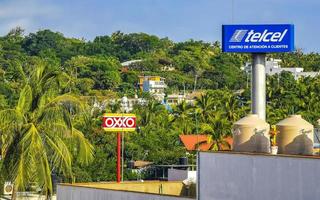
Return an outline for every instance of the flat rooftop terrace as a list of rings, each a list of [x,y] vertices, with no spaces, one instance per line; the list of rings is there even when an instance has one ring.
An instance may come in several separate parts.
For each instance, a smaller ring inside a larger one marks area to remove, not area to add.
[[[149,181],[141,182],[135,181],[133,182],[129,181],[120,183],[112,182],[101,182],[89,183],[59,184],[58,187],[58,200],[71,199],[78,199],[73,196],[81,194],[81,191],[85,191],[87,196],[91,191],[94,196],[98,195],[97,190],[98,190],[106,196],[115,192],[121,192],[117,198],[122,198],[119,196],[128,195],[132,197],[135,192],[139,196],[157,195],[160,198],[151,198],[154,199],[167,199],[175,199],[179,198],[186,199],[195,199],[196,195],[196,186],[192,184],[189,188],[180,181]],[[143,199],[150,199],[141,197]],[[89,198],[92,199],[97,199],[95,198]]]

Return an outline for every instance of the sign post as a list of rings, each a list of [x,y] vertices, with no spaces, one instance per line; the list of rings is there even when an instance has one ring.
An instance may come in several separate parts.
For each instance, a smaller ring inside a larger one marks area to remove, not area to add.
[[[261,53],[257,53],[259,54],[252,54],[253,59],[252,70],[251,88],[252,102],[251,107],[252,113],[257,114],[261,119],[265,120],[266,118],[266,85],[265,64],[265,54]]]
[[[121,132],[117,132],[117,172],[116,170],[117,174],[117,182],[119,183],[121,180]]]
[[[252,103],[251,108],[253,114],[258,114],[259,117],[264,120],[266,119],[266,86],[265,61],[266,53],[290,52],[294,50],[294,26],[290,24],[268,24],[264,25],[222,25],[222,52],[247,53],[252,53],[252,57],[253,61],[251,73],[252,73],[251,84],[251,99]]]
[[[102,127],[105,131],[110,132],[117,132],[117,165],[116,169],[117,173],[117,183],[121,182],[121,135],[122,137],[121,132],[127,132],[134,131],[136,127],[136,116],[133,114],[121,114],[107,113],[103,115],[102,123]]]

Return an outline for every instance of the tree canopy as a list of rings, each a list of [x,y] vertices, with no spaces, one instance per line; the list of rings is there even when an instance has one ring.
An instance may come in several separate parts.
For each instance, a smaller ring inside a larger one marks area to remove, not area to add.
[[[241,68],[251,57],[247,54],[222,53],[220,43],[190,40],[178,42],[144,33],[124,33],[119,31],[109,35],[98,36],[91,41],[66,37],[61,33],[48,30],[43,30],[25,35],[23,30],[19,26],[0,38],[0,145],[1,153],[0,168],[7,173],[0,173],[0,183],[9,180],[15,183],[17,190],[24,191],[31,182],[36,182],[49,197],[52,193],[51,173],[55,173],[64,181],[107,181],[115,179],[115,135],[106,133],[100,128],[102,112],[119,112],[120,104],[116,100],[124,96],[133,97],[137,95],[148,99],[147,104],[135,106],[133,111],[137,116],[140,129],[125,136],[125,160],[146,160],[159,164],[175,164],[179,157],[185,156],[185,150],[179,139],[179,134],[210,134],[215,143],[215,148],[219,149],[224,137],[231,135],[231,128],[233,123],[250,112],[250,87],[248,83],[250,78]],[[295,80],[290,72],[267,77],[267,120],[271,125],[291,114],[299,114],[315,125],[320,117],[320,102],[319,95],[320,77],[306,77]],[[199,91],[192,104],[185,102],[173,106],[169,109],[146,94],[141,92],[137,86],[139,75],[158,75],[164,77],[167,85],[166,94]],[[320,55],[316,53],[304,53],[299,49],[292,53],[269,55],[274,58],[281,58],[283,67],[302,67],[307,71],[320,71]],[[122,66],[121,63],[130,60],[139,60],[128,66]],[[135,176],[126,171],[125,178],[131,178]],[[109,100],[114,100],[113,104],[105,104]]]

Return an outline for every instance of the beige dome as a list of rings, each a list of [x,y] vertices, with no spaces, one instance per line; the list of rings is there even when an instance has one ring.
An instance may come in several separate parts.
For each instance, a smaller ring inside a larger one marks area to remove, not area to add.
[[[290,115],[290,116],[282,120],[275,125],[280,126],[284,126],[301,127],[306,127],[313,128],[313,125],[307,121],[302,118],[301,115]]]
[[[292,154],[313,155],[313,145],[314,129],[313,125],[308,122],[301,117],[301,115],[292,115],[287,118],[283,120],[276,124],[277,128],[279,132],[276,139],[279,153],[288,154]]]
[[[263,152],[267,153],[270,152],[270,142],[269,133],[270,127],[268,123],[258,117],[258,115],[254,114],[250,114],[245,117],[234,123],[233,130],[233,150],[235,151],[252,152]]]

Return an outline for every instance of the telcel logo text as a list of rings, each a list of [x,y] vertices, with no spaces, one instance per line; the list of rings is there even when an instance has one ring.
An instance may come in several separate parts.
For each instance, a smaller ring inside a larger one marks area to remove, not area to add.
[[[289,29],[286,29],[282,32],[268,32],[268,30],[266,28],[262,33],[260,32],[255,32],[254,30],[250,30],[248,33],[248,30],[238,29],[233,34],[229,42],[242,42],[243,38],[245,38],[244,42],[281,42],[286,34],[288,30]]]

